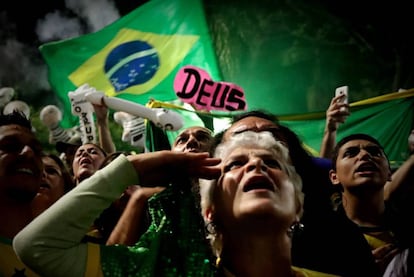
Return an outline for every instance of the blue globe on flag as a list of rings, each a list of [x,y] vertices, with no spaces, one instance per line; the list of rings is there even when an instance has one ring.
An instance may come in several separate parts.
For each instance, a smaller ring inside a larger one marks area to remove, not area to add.
[[[124,43],[116,47],[110,52],[105,61],[105,65],[104,67],[105,73],[115,89],[116,93],[122,91],[129,87],[143,84],[151,79],[157,71],[160,65],[159,56],[155,48],[146,42],[137,40]]]

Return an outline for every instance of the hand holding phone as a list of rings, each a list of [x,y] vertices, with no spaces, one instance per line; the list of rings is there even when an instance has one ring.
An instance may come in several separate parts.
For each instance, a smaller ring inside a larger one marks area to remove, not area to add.
[[[338,101],[342,103],[348,104],[348,86],[340,86],[342,87],[337,87],[335,91],[335,97],[339,96],[340,95],[344,95]],[[345,111],[346,109],[345,107],[341,107],[340,111]]]

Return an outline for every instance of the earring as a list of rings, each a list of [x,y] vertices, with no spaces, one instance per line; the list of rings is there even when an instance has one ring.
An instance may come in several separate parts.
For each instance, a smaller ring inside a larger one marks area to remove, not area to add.
[[[294,234],[298,234],[302,232],[304,228],[304,226],[301,222],[297,221],[295,221],[289,228],[287,232],[287,233],[289,237],[293,237]]]
[[[205,229],[208,234],[215,235],[217,234],[216,227],[213,221],[210,221],[205,224]]]

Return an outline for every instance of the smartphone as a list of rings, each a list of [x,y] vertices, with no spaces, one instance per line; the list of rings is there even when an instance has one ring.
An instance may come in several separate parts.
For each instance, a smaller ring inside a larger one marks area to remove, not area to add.
[[[343,103],[349,104],[348,103],[348,86],[340,86],[342,87],[337,87],[335,91],[335,96],[344,95],[346,95],[339,100]],[[341,111],[345,111],[346,109],[347,108],[343,107],[342,106]]]

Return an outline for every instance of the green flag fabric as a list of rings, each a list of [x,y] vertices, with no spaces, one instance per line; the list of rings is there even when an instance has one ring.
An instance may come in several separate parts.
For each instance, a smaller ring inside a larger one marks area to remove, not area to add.
[[[71,105],[67,93],[86,83],[111,97],[118,97],[144,105],[151,99],[156,99],[162,101],[171,101],[177,99],[173,89],[173,81],[177,71],[184,65],[192,65],[205,69],[216,81],[221,79],[210,37],[201,0],[154,0],[147,2],[128,14],[97,32],[66,40],[44,44],[40,48],[41,53],[48,66],[50,84],[59,97],[63,104],[63,118],[61,122],[62,127],[67,128],[78,124],[78,119],[71,115]]]
[[[337,132],[337,141],[343,137],[351,134],[360,133],[366,133],[376,138],[384,147],[393,168],[397,167],[408,158],[409,153],[408,144],[408,137],[411,131],[414,127],[414,88],[405,92],[397,92],[388,94],[378,97],[370,98],[363,101],[355,102],[350,104],[350,115],[345,122],[341,124]],[[295,131],[302,140],[312,154],[318,157],[324,131],[325,123],[325,113],[316,113],[312,114],[305,114],[293,116],[280,116],[281,122]]]
[[[202,68],[216,81],[232,82],[244,88],[249,110],[264,109],[279,116],[280,121],[296,132],[310,151],[318,157],[325,124],[325,112],[337,86],[350,85],[351,114],[338,131],[338,139],[352,133],[367,133],[378,139],[383,144],[394,168],[408,157],[407,138],[414,125],[414,89],[382,95],[384,91],[391,91],[392,77],[374,51],[367,51],[359,41],[352,39],[343,22],[326,20],[329,16],[324,9],[312,15],[306,0],[294,8],[276,3],[267,6],[260,3],[245,1],[230,6],[231,1],[173,0],[150,0],[130,13],[97,32],[72,39],[44,44],[40,50],[48,66],[50,84],[63,103],[63,114],[62,127],[67,128],[78,124],[78,119],[71,114],[71,104],[67,94],[86,82],[111,97],[118,97],[145,105],[152,99],[181,114],[184,120],[184,128],[195,125],[205,125],[216,133],[227,127],[232,113],[213,111],[209,113],[183,109],[183,104],[176,107],[167,104],[178,102],[173,87],[174,78],[182,66],[190,65]],[[148,130],[147,149],[154,150],[167,148],[165,137],[171,143],[179,131]],[[312,36],[302,30],[303,26],[295,21],[302,21],[312,30],[322,28],[326,22],[333,26],[320,34],[324,36]],[[297,18],[296,7],[306,11],[306,18]],[[160,131],[165,135],[158,143]]]
[[[368,134],[374,137],[382,144],[391,164],[391,168],[396,168],[410,156],[408,145],[408,137],[411,131],[414,127],[414,88],[403,92],[395,92],[350,103],[350,114],[344,123],[340,125],[337,131],[337,141],[343,137],[351,134],[362,133]],[[283,115],[275,113],[271,110],[261,109],[274,114],[277,116],[281,124],[287,126],[295,132],[303,143],[305,148],[314,156],[319,156],[326,119],[326,112],[321,112]],[[180,113],[184,119],[185,124],[181,130],[172,132],[170,131],[164,133],[171,145],[178,133],[183,129],[190,126],[199,125],[203,125],[209,127],[216,134],[225,129],[230,125],[231,117],[241,112],[217,113],[209,113],[197,111],[180,105],[159,102],[154,106],[168,108]],[[149,143],[154,144],[154,137],[151,137]],[[212,122],[212,126],[205,123]],[[153,146],[151,149],[156,150]]]

